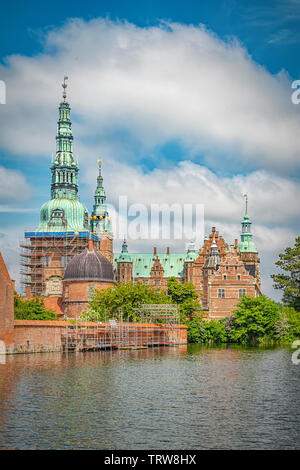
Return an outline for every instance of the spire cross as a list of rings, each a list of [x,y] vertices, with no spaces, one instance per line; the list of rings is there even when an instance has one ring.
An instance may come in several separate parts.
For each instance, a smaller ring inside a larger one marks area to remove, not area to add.
[[[244,194],[245,202],[245,215],[247,215],[248,211],[248,194],[246,193]]]
[[[66,99],[66,89],[67,87],[66,80],[68,80],[68,78],[66,75],[64,78],[64,81],[62,85],[63,89],[63,98],[65,102]]]

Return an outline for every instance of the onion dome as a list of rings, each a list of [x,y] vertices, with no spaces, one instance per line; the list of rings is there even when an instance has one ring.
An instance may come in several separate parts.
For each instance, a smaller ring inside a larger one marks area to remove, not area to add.
[[[76,232],[85,231],[89,228],[88,212],[84,205],[80,202],[78,200],[62,198],[55,198],[45,203],[42,207],[40,213],[40,224],[37,230],[38,232],[47,231],[72,231]]]
[[[78,281],[82,280],[87,281],[106,281],[110,282],[114,281],[114,273],[112,264],[101,254],[94,250],[85,249],[83,252],[73,257],[67,265],[64,276],[64,280],[71,281]]]

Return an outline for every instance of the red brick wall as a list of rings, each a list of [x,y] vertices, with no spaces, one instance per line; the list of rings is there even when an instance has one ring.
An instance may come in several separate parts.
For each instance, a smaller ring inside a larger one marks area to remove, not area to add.
[[[60,297],[44,297],[44,304],[46,309],[54,311],[57,315],[62,315],[61,305],[62,303],[62,298]]]
[[[100,248],[99,253],[101,254],[112,263],[113,263],[113,240],[112,236],[108,234],[107,236],[104,235],[100,237]]]
[[[4,341],[6,349],[11,350],[14,339],[13,329],[14,327],[14,290],[13,283],[11,280],[4,261],[0,252],[0,340]]]
[[[117,265],[117,280],[118,282],[122,282],[124,283],[132,281],[132,262],[127,262],[120,261]]]
[[[15,347],[14,352],[35,352],[48,351],[61,350],[62,343],[61,340],[61,333],[65,331],[66,323],[58,321],[45,321],[15,320],[14,337],[14,345]]]
[[[245,268],[237,253],[233,252],[226,255],[217,271],[208,277],[208,289],[207,293],[208,297],[209,317],[212,318],[222,318],[231,315],[240,299],[239,292],[240,289],[244,289],[247,296],[256,297],[256,280]],[[219,297],[218,294],[219,289],[225,289],[225,297]]]
[[[106,289],[115,285],[114,281],[106,282],[79,281],[63,281],[63,291],[62,312],[70,318],[77,318],[83,312],[88,308],[88,303],[90,299],[89,293],[89,288],[94,288],[98,290]]]
[[[14,352],[18,353],[25,352],[57,351],[62,349],[62,337],[67,331],[66,326],[68,322],[60,321],[45,321],[15,320],[15,347]],[[124,323],[124,329],[129,327],[133,332],[131,337],[133,345],[138,338],[138,343],[144,343],[146,346],[148,341],[151,345],[153,338],[158,339],[167,344],[173,340],[178,344],[187,344],[187,327],[183,325],[174,326],[171,330],[163,325],[152,324],[130,323]],[[96,323],[90,322],[82,322],[82,325],[90,330],[97,327]],[[69,331],[76,327],[74,324],[68,324]],[[109,323],[102,323],[101,327],[109,326]],[[132,330],[137,329],[137,332]]]

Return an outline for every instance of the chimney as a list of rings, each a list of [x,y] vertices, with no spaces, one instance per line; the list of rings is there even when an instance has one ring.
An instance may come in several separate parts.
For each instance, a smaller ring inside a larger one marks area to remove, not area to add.
[[[167,247],[167,255],[171,254],[170,253],[170,247]]]
[[[91,239],[89,239],[88,245],[88,249],[90,252],[93,251],[93,240]]]
[[[238,244],[238,239],[235,239],[234,243],[234,247],[237,248]]]
[[[14,292],[15,290],[15,280],[11,279],[12,284],[13,288]]]
[[[154,247],[154,255],[158,254],[157,253],[157,249],[158,248]]]

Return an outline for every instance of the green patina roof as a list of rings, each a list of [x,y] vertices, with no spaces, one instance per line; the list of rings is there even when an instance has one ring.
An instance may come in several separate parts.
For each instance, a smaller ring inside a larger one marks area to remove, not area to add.
[[[240,242],[239,241],[238,248],[240,252],[252,252],[257,253],[257,249],[254,242],[250,239],[246,239],[246,240]]]
[[[84,205],[77,200],[61,198],[53,199],[45,203],[42,207],[40,213],[40,224],[36,231],[75,231],[75,232],[88,230],[89,226],[88,212]]]
[[[175,277],[184,277],[184,265],[185,261],[189,261],[198,257],[197,253],[192,252],[188,254],[186,253],[179,253],[161,254],[155,255],[152,253],[133,253],[127,254],[127,253],[116,255],[114,258],[114,266],[117,267],[117,262],[128,261],[128,259],[122,259],[123,255],[127,255],[133,263],[133,277],[144,277],[146,278],[151,277],[151,269],[155,260],[157,256],[164,270],[164,277],[166,278],[174,276]]]

